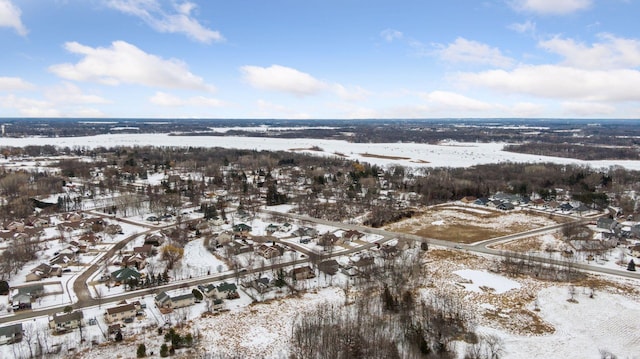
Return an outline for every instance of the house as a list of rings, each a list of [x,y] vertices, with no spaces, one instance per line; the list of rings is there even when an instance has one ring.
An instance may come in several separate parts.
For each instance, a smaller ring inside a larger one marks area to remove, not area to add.
[[[36,284],[17,288],[17,294],[12,296],[11,301],[12,305],[18,306],[22,309],[31,307],[31,302],[36,299],[44,295],[44,286],[41,284]]]
[[[63,314],[55,314],[50,318],[49,323],[49,328],[55,331],[56,333],[69,331],[75,329],[79,327],[83,324],[83,311],[76,311],[71,313]]]
[[[501,203],[497,206],[496,207],[497,209],[505,211],[510,210],[516,209],[515,208],[515,207],[512,203],[508,202],[505,202]]]
[[[77,223],[81,221],[82,219],[82,215],[79,213],[74,212],[70,213],[64,213],[61,217],[62,220],[68,222]]]
[[[265,277],[261,277],[259,278],[249,282],[246,286],[248,287],[252,287],[258,291],[258,292],[262,293],[269,288],[271,282],[269,278]]]
[[[88,247],[88,246],[87,242],[83,241],[76,241],[74,240],[69,242],[70,246],[76,248],[75,253],[87,253]]]
[[[474,203],[477,199],[475,196],[466,196],[461,199],[461,202],[468,204]]]
[[[292,228],[292,224],[288,223],[284,223],[284,224],[280,226],[280,231],[285,233],[291,231]]]
[[[203,294],[205,296],[208,298],[215,297],[217,294],[216,286],[212,284],[209,284],[205,285],[198,285],[197,287]]]
[[[136,308],[135,304],[131,303],[122,305],[116,307],[108,308],[105,313],[105,320],[107,323],[111,323],[119,321],[123,321],[130,318],[132,319],[135,318],[138,308]]]
[[[79,242],[81,243],[85,243],[87,245],[95,246],[96,243],[100,241],[100,237],[93,233],[85,233],[79,238]]]
[[[151,233],[146,235],[145,237],[144,244],[149,244],[153,246],[157,247],[163,244],[165,240],[165,236],[163,234],[159,233],[155,232],[157,233]]]
[[[140,280],[141,276],[139,272],[134,269],[126,267],[119,270],[117,270],[111,273],[111,281],[117,283],[121,283],[119,284],[125,283],[132,279]]]
[[[575,208],[570,204],[565,202],[565,203],[560,204],[558,207],[561,211],[568,212],[572,211]]]
[[[171,300],[171,306],[174,310],[175,309],[186,307],[195,304],[196,300],[196,299],[192,292],[188,292],[188,293],[181,295],[175,296],[170,298]]]
[[[144,269],[146,265],[146,257],[145,255],[140,253],[136,253],[136,254],[124,256],[122,260],[122,265],[125,267],[132,267],[138,270]]]
[[[196,302],[196,299],[192,292],[176,296],[171,297],[165,292],[160,292],[154,299],[155,303],[158,308],[167,308],[176,309],[186,307],[192,305]]]
[[[531,201],[531,204],[536,207],[543,207],[546,203],[546,201],[545,200],[541,198],[538,198]]]
[[[270,234],[272,234],[280,230],[280,226],[273,224],[269,224],[265,229],[266,232]]]
[[[53,276],[58,276],[62,273],[60,267],[55,267],[45,263],[41,263],[41,264],[32,269],[26,276],[26,282],[32,281],[36,281]]]
[[[106,233],[110,235],[114,236],[123,232],[121,225],[117,224],[109,224],[105,226],[104,231]]]
[[[486,206],[489,201],[489,199],[485,197],[483,197],[476,199],[473,203],[476,205]]]
[[[158,308],[171,307],[170,303],[170,299],[169,295],[165,292],[160,292],[159,294],[155,296],[154,301],[156,305]]]
[[[337,273],[339,269],[339,265],[337,261],[335,259],[331,259],[320,263],[318,265],[318,269],[323,272],[330,275],[333,275]]]
[[[149,244],[145,244],[145,245],[133,248],[133,253],[136,254],[142,254],[146,256],[147,257],[151,256],[153,253],[153,245]]]
[[[353,241],[361,239],[363,236],[364,238],[364,233],[362,233],[356,230],[347,230],[349,231],[345,231],[342,235],[343,240],[346,241]]]
[[[62,252],[53,257],[48,263],[52,266],[58,266],[60,267],[65,268],[72,264],[77,262],[77,260],[75,254],[71,250],[67,250],[69,251]]]
[[[585,212],[589,211],[590,210],[588,207],[581,203],[576,207],[572,208],[574,209],[572,210],[580,215],[581,215]]]
[[[289,276],[293,278],[295,280],[301,280],[313,278],[315,277],[315,274],[312,268],[308,266],[304,266],[306,267],[301,267],[292,269],[289,273]]]
[[[281,247],[277,246],[271,246],[264,244],[262,244],[256,248],[256,253],[267,259],[276,258],[274,257],[280,256],[284,253],[281,251]]]
[[[0,327],[0,345],[16,343],[21,341],[23,332],[22,323],[18,323],[16,324]]]
[[[229,252],[227,253],[231,253],[235,255],[252,252],[254,250],[253,245],[254,244],[250,243],[246,240],[234,240],[226,244],[226,247]]]
[[[318,236],[318,232],[315,228],[305,227],[301,227],[297,229],[292,233],[292,234],[297,237],[302,237],[306,236],[314,238]]]
[[[234,299],[239,298],[239,294],[237,292],[237,286],[233,283],[228,283],[224,282],[217,286],[216,288],[217,294],[215,295],[219,298],[230,299]]]
[[[359,272],[363,272],[372,267],[375,263],[375,259],[372,257],[363,257],[354,262],[353,265],[358,271]]]
[[[317,244],[322,246],[329,247],[336,245],[338,241],[338,237],[335,235],[331,233],[328,232],[319,237]]]
[[[616,226],[618,222],[614,219],[609,217],[599,217],[596,224],[597,228],[609,230],[613,230]]]
[[[225,231],[218,234],[218,235],[214,237],[215,246],[222,246],[232,241],[234,237],[233,233],[232,233],[228,231]]]
[[[239,223],[241,224],[234,225],[233,228],[233,232],[239,234],[245,235],[249,234],[252,230],[252,227],[247,225],[243,223]]]
[[[210,308],[214,311],[219,311],[223,309],[223,300],[218,298],[212,300],[212,308]]]

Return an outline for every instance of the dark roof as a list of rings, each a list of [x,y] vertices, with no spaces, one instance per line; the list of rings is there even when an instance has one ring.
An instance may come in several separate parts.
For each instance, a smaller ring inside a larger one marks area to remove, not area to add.
[[[217,288],[219,292],[226,292],[235,291],[237,290],[237,286],[233,283],[228,283],[224,282],[217,287]]]
[[[56,324],[61,323],[63,323],[73,321],[78,321],[82,319],[83,319],[83,312],[81,311],[77,311],[66,314],[59,315],[55,314],[54,313],[53,320]]]
[[[16,324],[10,325],[2,327],[0,327],[0,337],[13,337],[15,334],[22,333],[22,323],[18,323]]]
[[[117,281],[123,281],[128,279],[134,277],[137,279],[140,279],[141,275],[140,273],[133,269],[127,267],[113,272],[111,275],[112,278]]]
[[[136,309],[134,304],[127,304],[116,307],[106,309],[108,315],[119,313],[120,313],[128,311],[135,311]]]
[[[178,301],[186,299],[191,299],[191,298],[195,299],[195,297],[192,292],[189,292],[189,293],[172,297],[170,298],[172,302],[174,301]]]

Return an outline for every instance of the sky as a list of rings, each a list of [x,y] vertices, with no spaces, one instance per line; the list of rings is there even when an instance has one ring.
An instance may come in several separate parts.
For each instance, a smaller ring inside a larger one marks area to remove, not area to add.
[[[0,117],[166,118],[349,119],[388,118],[640,118],[640,0],[305,0],[236,0],[232,1],[186,0],[0,0]]]

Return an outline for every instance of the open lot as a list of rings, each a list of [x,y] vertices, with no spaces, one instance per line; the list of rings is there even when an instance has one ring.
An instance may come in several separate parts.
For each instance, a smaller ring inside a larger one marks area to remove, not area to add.
[[[452,203],[447,205],[425,208],[416,216],[397,222],[386,227],[390,231],[419,235],[424,237],[468,244],[512,234],[565,222],[568,220],[564,217],[556,216],[530,211],[521,210],[503,211],[487,207],[475,206],[469,206]]]

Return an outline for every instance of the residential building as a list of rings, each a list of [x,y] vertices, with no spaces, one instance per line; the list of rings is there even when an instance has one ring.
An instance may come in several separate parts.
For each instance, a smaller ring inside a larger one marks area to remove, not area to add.
[[[22,323],[18,323],[16,324],[0,327],[0,345],[6,344],[10,344],[20,342],[22,339],[23,328],[22,327]]]
[[[135,305],[131,303],[132,304],[126,304],[111,308],[108,308],[105,313],[105,320],[107,323],[111,323],[119,321],[123,321],[129,318],[135,318],[138,309]]]
[[[69,331],[75,329],[79,327],[83,324],[83,311],[76,311],[71,313],[61,314],[55,314],[50,318],[49,323],[49,328],[57,332],[64,332]]]

